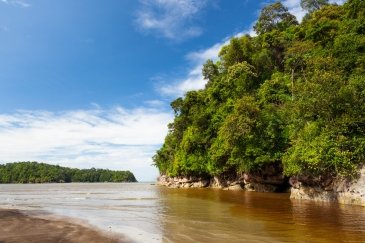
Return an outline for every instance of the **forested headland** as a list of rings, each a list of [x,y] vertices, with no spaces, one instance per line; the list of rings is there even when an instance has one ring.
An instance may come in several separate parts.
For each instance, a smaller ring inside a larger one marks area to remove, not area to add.
[[[115,171],[104,169],[97,169],[93,168],[89,169],[80,169],[64,167],[42,163],[34,162],[18,162],[14,163],[0,164],[0,183],[59,183],[82,182],[138,182],[131,171]]]
[[[203,76],[207,82],[204,89],[190,92],[172,102],[171,106],[175,114],[175,120],[168,126],[169,131],[162,146],[152,159],[162,175],[172,176],[196,176],[210,178],[214,176],[235,175],[245,173],[258,173],[268,167],[276,168],[277,172],[287,177],[299,175],[317,177],[351,177],[357,174],[359,166],[365,162],[365,0],[349,0],[342,5],[329,4],[327,0],[302,0],[301,5],[308,12],[300,24],[279,1],[263,8],[254,28],[256,36],[246,35],[232,38],[220,51],[218,61],[207,60],[202,69]]]

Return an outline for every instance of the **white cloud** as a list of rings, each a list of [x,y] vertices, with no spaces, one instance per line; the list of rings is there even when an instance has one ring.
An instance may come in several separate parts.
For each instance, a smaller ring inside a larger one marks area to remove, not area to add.
[[[158,174],[156,169],[151,166],[152,162],[151,158],[162,143],[167,132],[167,125],[172,119],[172,114],[160,110],[144,108],[129,110],[120,107],[108,110],[97,109],[59,112],[58,113],[43,111],[21,111],[11,114],[0,114],[0,159],[1,163],[19,161],[42,161],[71,167],[86,168],[94,167],[127,170],[131,170],[139,180],[153,180]]]
[[[175,97],[183,96],[187,91],[203,89],[207,81],[202,77],[202,73],[201,71],[204,63],[209,59],[213,60],[217,60],[220,50],[224,45],[228,44],[231,37],[228,38],[226,38],[221,42],[217,43],[207,49],[203,49],[195,52],[191,52],[186,55],[186,59],[190,64],[191,67],[188,72],[185,78],[177,79],[171,84],[167,84],[166,82],[160,82],[157,88],[161,94],[170,96]],[[254,35],[253,31],[249,30],[234,34],[233,37],[239,37],[248,34]]]
[[[161,94],[166,95],[173,97],[177,97],[182,96],[188,91],[193,90],[198,90],[204,88],[207,81],[203,79],[201,71],[203,66],[207,59],[217,60],[220,49],[225,45],[229,43],[229,39],[232,37],[239,37],[248,34],[254,37],[256,34],[253,29],[254,23],[252,23],[250,29],[234,34],[230,37],[225,38],[220,42],[215,44],[210,47],[194,52],[188,53],[186,56],[191,68],[186,73],[185,77],[176,79],[172,82],[170,81],[171,84],[167,84],[167,82],[160,82],[157,88]],[[295,15],[300,22],[306,13],[301,9],[300,4],[300,0],[286,0],[282,2],[294,16]],[[333,0],[329,2],[331,3],[343,4],[346,0]]]
[[[150,107],[158,108],[162,108],[166,106],[166,102],[165,102],[161,100],[148,100],[144,102],[144,103]]]
[[[210,48],[201,50],[196,52],[192,52],[187,55],[188,60],[200,63],[204,62],[208,59],[217,59],[218,55],[219,52],[223,45],[224,45],[228,42],[227,41],[223,41],[212,46]]]
[[[178,79],[174,81],[170,84],[164,81],[159,83],[157,88],[159,92],[163,95],[165,95],[173,98],[183,96],[187,91],[203,89],[206,82],[200,73],[201,67],[201,65],[197,65],[196,68],[191,70],[188,75],[185,79]],[[199,71],[199,73],[196,72]]]
[[[1,0],[2,4],[3,3],[17,7],[24,7],[22,8],[30,7],[31,5],[25,1],[17,0]]]
[[[331,0],[328,2],[333,3],[335,3],[341,5],[345,3],[347,1],[345,0]]]
[[[297,17],[296,18],[300,23],[306,13],[301,7],[300,4],[300,0],[285,0],[284,2],[283,0],[283,5],[287,7],[291,13],[292,14]]]
[[[300,5],[301,0],[284,0],[283,3],[289,10],[298,20],[300,23],[307,12],[303,10]],[[344,0],[330,0],[329,2],[331,3],[342,4],[346,1]]]
[[[201,35],[202,29],[193,21],[196,20],[197,15],[203,8],[207,2],[206,0],[140,0],[141,7],[137,13],[136,22],[141,29],[147,31],[152,31],[158,35],[172,40],[176,40],[180,41],[189,38]]]

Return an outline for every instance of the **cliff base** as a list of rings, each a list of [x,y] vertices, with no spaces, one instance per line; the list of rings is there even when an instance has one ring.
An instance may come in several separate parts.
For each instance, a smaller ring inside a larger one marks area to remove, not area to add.
[[[365,206],[365,167],[362,167],[359,171],[358,177],[355,179],[350,180],[350,179],[337,178],[333,179],[328,178],[326,179],[322,178],[318,179],[307,177],[294,177],[289,180],[292,185],[291,192],[291,199],[304,199],[318,201],[328,201],[337,202],[342,204],[346,204],[357,205]]]

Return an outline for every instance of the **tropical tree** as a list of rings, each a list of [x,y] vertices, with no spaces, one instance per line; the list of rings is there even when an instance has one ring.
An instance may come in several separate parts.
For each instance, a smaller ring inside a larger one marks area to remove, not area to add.
[[[281,30],[285,30],[287,28],[292,25],[297,25],[298,23],[294,15],[290,14],[287,8],[280,2],[276,2],[274,3],[269,5],[263,8],[260,15],[258,20],[254,26],[254,30],[259,34],[263,34],[271,31],[275,29]]]

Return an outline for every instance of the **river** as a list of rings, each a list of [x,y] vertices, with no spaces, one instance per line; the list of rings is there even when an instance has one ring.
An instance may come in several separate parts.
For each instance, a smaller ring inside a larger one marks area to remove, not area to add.
[[[67,184],[0,184],[0,208],[13,208],[31,210],[40,213],[47,213],[79,219],[107,232],[122,234],[135,242],[310,242],[363,242],[365,238],[365,207],[340,205],[333,203],[324,203],[305,201],[290,200],[288,193],[277,194],[273,193],[261,193],[241,191],[225,191],[213,189],[170,189],[144,183],[119,184],[107,183],[90,184],[84,183]]]

